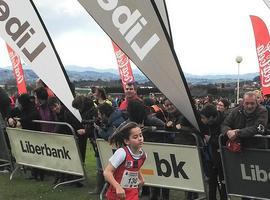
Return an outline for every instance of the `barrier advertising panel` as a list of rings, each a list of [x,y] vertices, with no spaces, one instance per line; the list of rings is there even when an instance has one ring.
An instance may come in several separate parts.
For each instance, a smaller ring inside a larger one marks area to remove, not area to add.
[[[264,149],[243,149],[240,153],[230,152],[225,148],[227,147],[222,147],[222,160],[223,164],[227,190],[228,194],[234,196],[242,196],[258,198],[263,199],[270,199],[270,164],[270,160],[269,158],[270,154],[270,150]]]
[[[199,152],[196,146],[180,145],[165,144],[145,142],[143,148],[147,154],[147,158],[141,170],[144,176],[146,185],[157,186],[168,188],[179,189],[184,190],[201,192],[205,192],[204,187],[203,177],[200,163]],[[108,164],[108,160],[113,154],[114,149],[110,146],[108,142],[97,138],[97,143],[98,147],[103,168]]]
[[[62,172],[77,175],[84,176],[84,172],[79,153],[74,136],[54,133],[48,133],[42,132],[11,128],[7,128],[7,131],[11,146],[12,155],[15,157],[17,163],[20,164],[49,170]]]

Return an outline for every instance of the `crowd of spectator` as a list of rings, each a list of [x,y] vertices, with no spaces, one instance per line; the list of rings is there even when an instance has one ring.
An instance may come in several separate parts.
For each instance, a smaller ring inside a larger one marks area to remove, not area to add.
[[[126,121],[136,122],[143,130],[145,141],[149,142],[168,143],[192,145],[196,143],[191,133],[197,134],[205,148],[203,154],[205,169],[205,174],[208,178],[209,191],[208,195],[210,200],[217,200],[217,191],[219,191],[219,197],[223,200],[227,199],[218,141],[219,135],[224,134],[231,142],[239,142],[243,138],[249,138],[258,133],[257,126],[262,125],[266,131],[269,126],[268,117],[270,105],[270,101],[268,96],[263,97],[260,91],[247,92],[237,104],[231,104],[229,99],[221,98],[214,99],[209,96],[201,98],[194,98],[194,103],[196,110],[196,114],[200,120],[200,131],[196,130],[174,105],[169,100],[162,96],[157,97],[153,94],[143,97],[138,95],[135,83],[128,83],[125,87],[125,98],[112,98],[107,96],[106,91],[102,88],[96,88],[93,93],[86,95],[76,95],[71,105],[80,112],[82,117],[82,122],[79,122],[73,115],[50,90],[40,79],[37,82],[33,95],[23,94],[15,98],[9,98],[4,90],[0,87],[0,107],[1,113],[0,117],[1,127],[7,126],[46,132],[68,134],[73,134],[68,128],[62,125],[35,123],[32,120],[38,120],[60,122],[68,122],[74,129],[78,138],[78,143],[83,163],[85,161],[87,141],[89,140],[94,150],[96,159],[96,178],[97,188],[91,193],[96,194],[100,193],[104,182],[103,172],[96,143],[96,138],[102,138],[107,141],[119,125]],[[142,194],[150,197],[150,199],[170,199],[169,189],[153,187],[143,187]],[[47,172],[39,169],[31,168],[31,178],[43,181]],[[55,173],[55,183],[61,182],[74,178],[61,173]],[[192,192],[186,192],[186,199],[196,199],[199,194]],[[245,145],[253,145],[262,146],[260,141],[254,145],[254,139],[252,144],[245,140]],[[155,130],[166,130],[167,132],[155,134]],[[78,187],[83,186],[82,183],[76,183]],[[181,131],[181,135],[176,133]]]

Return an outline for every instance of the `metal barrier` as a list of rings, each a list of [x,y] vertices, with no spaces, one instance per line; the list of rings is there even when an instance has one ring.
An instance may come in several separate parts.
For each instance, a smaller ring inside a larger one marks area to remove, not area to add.
[[[16,160],[17,165],[18,164],[11,174],[9,179],[11,180],[16,171],[19,169],[19,165],[22,165],[64,173],[82,176],[81,178],[76,179],[63,182],[59,183],[54,186],[54,189],[61,185],[82,181],[86,179],[86,174],[77,141],[77,136],[73,128],[70,124],[63,122],[44,121],[38,120],[33,120],[33,122],[38,123],[42,123],[59,125],[68,126],[71,131],[73,135],[70,135],[29,130],[13,128],[7,128],[7,131],[11,146],[11,151]]]
[[[194,136],[195,145],[187,145],[175,144],[161,143],[145,142],[143,146],[144,151],[147,153],[147,158],[141,170],[144,176],[145,180],[145,185],[150,186],[187,191],[202,193],[206,195],[206,187],[201,156],[201,152],[202,148],[200,144],[199,139],[196,134],[192,134],[193,138]],[[113,155],[113,151],[116,151],[108,143],[102,139],[97,139],[97,144],[102,165],[103,169],[107,166],[109,158]],[[155,131],[155,134],[168,134],[172,133],[177,134],[183,134],[178,132],[169,132],[161,130],[159,131]],[[102,199],[106,188],[105,189],[105,185],[100,195],[100,199]],[[207,197],[203,196],[198,199],[204,199]]]
[[[0,161],[4,162],[1,164],[0,162],[0,167],[10,166],[12,168],[13,164],[12,166],[12,161],[10,152],[8,148],[7,142],[5,136],[5,130],[1,128],[0,129]]]
[[[240,152],[230,152],[225,145],[223,136],[219,136],[219,142],[224,173],[227,192],[228,196],[232,196],[252,198],[259,199],[270,199],[270,161],[270,149],[248,148],[242,147]],[[264,140],[269,140],[270,136],[263,136],[257,135],[252,138],[248,138],[249,142],[255,141],[259,139]]]

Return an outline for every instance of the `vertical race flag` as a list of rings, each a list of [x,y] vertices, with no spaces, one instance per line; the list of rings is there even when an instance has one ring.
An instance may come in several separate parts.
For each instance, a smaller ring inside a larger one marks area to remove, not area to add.
[[[256,49],[258,58],[260,73],[260,77],[263,95],[265,95],[270,94],[270,39],[268,30],[263,20],[257,16],[250,15],[252,16],[250,16],[253,28],[256,44]]]
[[[23,59],[26,64],[30,66],[33,70],[75,116],[81,121],[80,113],[72,107],[73,95],[69,86],[69,80],[62,63],[57,53],[52,41],[40,16],[32,0],[21,0],[17,1],[7,0],[0,0],[0,35],[17,54]]]
[[[158,12],[158,8],[151,1],[139,0],[134,1],[118,0],[78,0],[88,12],[109,36],[136,65],[176,107],[190,122],[195,128],[199,129],[198,120],[193,102],[184,75],[182,71],[175,52],[171,44],[171,40],[164,24]]]
[[[119,72],[120,77],[122,82],[123,89],[125,90],[125,85],[128,83],[133,82],[135,81],[132,70],[129,58],[128,58],[122,50],[112,41],[113,48],[116,56]]]
[[[22,65],[20,58],[11,47],[7,44],[6,44],[8,52],[10,58],[12,63],[13,73],[16,80],[18,90],[18,94],[20,95],[26,93],[27,93],[26,84],[26,83],[23,70]]]

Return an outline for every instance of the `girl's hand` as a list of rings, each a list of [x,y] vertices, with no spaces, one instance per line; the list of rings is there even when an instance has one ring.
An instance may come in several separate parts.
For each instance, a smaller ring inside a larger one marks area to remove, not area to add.
[[[139,181],[139,185],[138,186],[139,188],[143,186],[145,182],[144,178],[140,170],[138,175]]]
[[[208,135],[204,135],[204,139],[205,143],[208,143],[210,139],[210,136]]]
[[[15,119],[11,118],[10,119],[9,117],[8,122],[9,127],[15,128],[17,123],[17,121]]]
[[[116,188],[116,191],[117,197],[121,199],[121,200],[125,200],[126,196],[125,194],[125,190],[119,185],[120,186]]]
[[[80,129],[76,131],[78,132],[77,133],[80,135],[84,135],[85,133],[85,129]]]
[[[173,122],[172,121],[168,121],[166,124],[167,127],[172,127],[173,126]]]
[[[176,127],[177,130],[180,130],[182,128],[181,125],[182,124],[177,124]]]
[[[142,179],[141,178],[138,186],[140,188],[144,185],[145,181],[143,177],[141,177]]]

